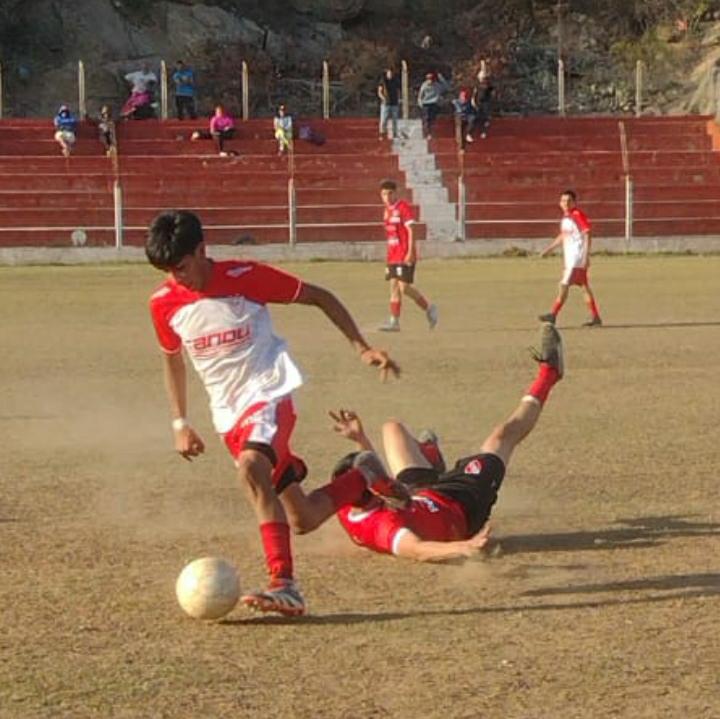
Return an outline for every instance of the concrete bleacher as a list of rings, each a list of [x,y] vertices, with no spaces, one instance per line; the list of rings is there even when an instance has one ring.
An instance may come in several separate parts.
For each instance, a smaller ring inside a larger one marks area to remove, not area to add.
[[[383,241],[378,183],[384,178],[395,178],[406,197],[413,198],[389,141],[379,141],[374,117],[307,121],[327,141],[320,146],[297,140],[292,160],[278,154],[268,118],[238,123],[238,137],[227,144],[234,156],[219,158],[211,141],[190,142],[190,134],[203,123],[149,120],[118,124],[118,157],[106,158],[94,127],[83,122],[73,156],[61,157],[49,120],[14,119],[0,121],[0,246],[71,246],[74,231],[88,246],[113,246],[116,240],[113,189],[117,182],[123,191],[123,243],[141,246],[149,222],[159,210],[171,207],[193,209],[203,217],[209,243],[288,243],[290,218],[288,179],[293,176],[296,202],[296,240],[302,243],[332,241]],[[456,147],[452,119],[442,117],[429,144],[452,202],[456,202],[461,161],[466,190],[466,238],[474,240],[551,238],[557,232],[559,192],[574,188],[599,237],[624,238],[626,207],[625,180],[628,172],[633,184],[633,236],[637,238],[720,235],[720,131],[709,117],[694,116],[631,118],[601,117],[496,118],[487,139],[469,145],[461,159]],[[621,153],[621,121],[626,139],[627,155]],[[427,228],[420,222],[416,234],[423,240]]]
[[[626,168],[633,184],[633,237],[653,237],[720,234],[720,205],[717,201],[720,184],[720,164],[709,129],[714,125],[706,116],[627,118],[595,117],[559,118],[501,118],[494,120],[487,138],[468,145],[462,158],[458,154],[451,121],[441,122],[430,144],[452,200],[457,201],[457,179],[462,161],[466,190],[467,239],[500,238],[550,238],[557,233],[559,194],[568,187],[577,191],[580,204],[592,219],[596,236],[623,238],[625,231],[625,186]],[[624,164],[621,141],[620,121],[624,125],[627,153]]]
[[[73,230],[82,229],[90,246],[115,244],[113,187],[116,181],[123,190],[123,244],[142,245],[148,224],[160,209],[177,207],[196,210],[204,222],[208,243],[288,243],[290,235],[289,178],[293,176],[296,202],[296,242],[383,240],[382,215],[378,185],[383,178],[394,178],[402,188],[405,180],[389,142],[377,140],[376,122],[369,117],[349,120],[311,121],[312,128],[327,138],[323,146],[295,140],[293,158],[279,156],[268,118],[238,123],[237,136],[225,146],[236,155],[219,157],[211,141],[190,142],[192,131],[202,126],[202,122],[158,121],[149,120],[118,124],[118,151],[116,159],[105,157],[94,127],[83,122],[72,157],[62,158],[49,121],[17,120],[0,122],[0,245],[70,245]],[[418,236],[422,240],[424,227],[418,226]]]

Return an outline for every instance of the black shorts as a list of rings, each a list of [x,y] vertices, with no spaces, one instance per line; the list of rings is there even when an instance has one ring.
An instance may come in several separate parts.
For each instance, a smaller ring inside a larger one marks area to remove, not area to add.
[[[411,490],[430,489],[457,502],[463,507],[468,527],[468,537],[476,534],[488,520],[505,474],[505,465],[497,455],[485,453],[468,456],[458,460],[452,470],[440,475],[436,470],[427,468],[409,468],[399,473],[396,478]]]
[[[393,278],[409,284],[414,283],[415,264],[388,264],[386,267],[385,276],[386,282]]]

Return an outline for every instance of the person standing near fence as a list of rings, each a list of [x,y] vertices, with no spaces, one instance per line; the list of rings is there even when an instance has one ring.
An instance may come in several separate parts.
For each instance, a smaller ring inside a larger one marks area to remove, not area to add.
[[[393,139],[398,138],[399,99],[400,101],[401,83],[400,78],[395,74],[392,68],[387,68],[384,72],[378,85],[377,92],[380,103],[379,140],[381,140],[387,135],[389,139]],[[388,121],[391,121],[391,134],[387,131]]]
[[[597,305],[589,283],[588,275],[591,247],[591,226],[587,217],[577,206],[576,193],[572,190],[567,190],[562,193],[559,204],[563,214],[560,224],[560,231],[552,243],[539,253],[542,258],[559,246],[563,245],[564,263],[564,271],[559,284],[559,291],[550,312],[539,316],[541,321],[554,323],[567,298],[570,285],[582,286],[586,302],[592,317],[583,325],[588,327],[601,326],[602,322]]]
[[[441,73],[428,72],[425,77],[424,81],[421,85],[418,94],[418,104],[421,111],[423,130],[423,134],[426,139],[432,139],[432,132],[435,121],[439,111],[439,103],[443,95],[449,87],[448,83]]]
[[[172,76],[175,92],[176,115],[178,119],[184,119],[186,116],[193,120],[197,118],[195,102],[195,78],[193,69],[185,65],[182,60],[178,60]]]

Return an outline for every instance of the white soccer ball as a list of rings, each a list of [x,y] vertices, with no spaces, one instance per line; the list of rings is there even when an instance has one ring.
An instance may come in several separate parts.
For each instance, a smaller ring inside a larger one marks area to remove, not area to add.
[[[178,577],[176,584],[176,596],[181,607],[190,617],[207,620],[217,619],[229,613],[236,606],[240,593],[240,587],[238,574],[234,566],[223,558],[205,557],[193,561],[186,565]]]

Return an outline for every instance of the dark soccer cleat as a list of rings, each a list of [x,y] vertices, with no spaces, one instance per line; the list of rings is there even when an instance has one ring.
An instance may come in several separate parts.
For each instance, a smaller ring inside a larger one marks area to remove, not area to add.
[[[542,314],[538,316],[538,319],[542,322],[548,322],[552,324],[555,324],[556,320],[556,316],[552,313],[545,313],[547,314]]]
[[[417,440],[421,451],[424,457],[429,461],[433,468],[440,474],[444,474],[447,468],[444,458],[440,449],[438,437],[433,430],[425,429],[420,432]]]
[[[304,600],[294,581],[290,579],[278,579],[271,582],[270,586],[267,590],[252,592],[241,597],[241,602],[250,609],[262,612],[271,612],[293,617],[303,615],[306,609]]]
[[[531,350],[533,358],[540,363],[545,363],[557,370],[559,379],[564,375],[564,359],[562,339],[559,332],[553,324],[549,322],[544,322],[541,329],[540,350],[535,349]]]
[[[410,500],[410,494],[404,485],[389,477],[381,461],[374,452],[365,451],[358,454],[353,463],[354,468],[359,469],[365,479],[368,490],[383,500],[390,508],[399,509],[406,507]]]
[[[602,326],[602,321],[600,317],[599,316],[595,316],[590,320],[583,323],[584,328],[585,327],[589,327]]]

